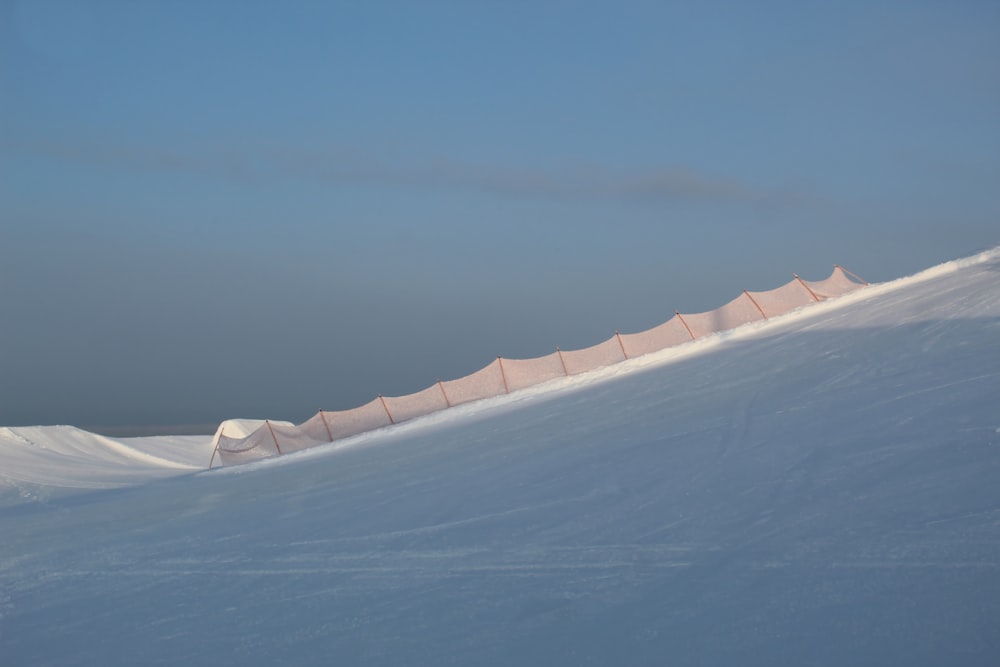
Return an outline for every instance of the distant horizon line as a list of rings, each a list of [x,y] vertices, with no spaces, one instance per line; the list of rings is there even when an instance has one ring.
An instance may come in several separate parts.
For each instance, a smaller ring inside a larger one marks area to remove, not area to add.
[[[162,424],[148,425],[82,425],[77,428],[108,437],[140,437],[170,435],[205,435],[210,436],[214,434],[220,423],[214,422],[212,423]]]

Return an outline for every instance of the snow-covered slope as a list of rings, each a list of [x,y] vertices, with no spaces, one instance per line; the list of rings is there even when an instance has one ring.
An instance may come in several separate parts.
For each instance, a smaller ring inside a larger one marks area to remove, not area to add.
[[[441,413],[292,456],[154,481],[141,486],[0,507],[0,660],[4,665],[135,664],[633,665],[810,664],[993,665],[1000,653],[1000,251],[993,251],[763,323],[579,377]]]
[[[161,436],[137,438],[111,438],[68,426],[43,427],[0,427],[0,506],[33,500],[43,500],[96,489],[115,488],[204,469],[208,466],[214,445],[210,436]]]

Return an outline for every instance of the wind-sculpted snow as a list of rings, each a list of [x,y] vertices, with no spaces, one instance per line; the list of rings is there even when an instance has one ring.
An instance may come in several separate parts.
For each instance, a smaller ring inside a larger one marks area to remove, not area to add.
[[[90,490],[120,487],[204,469],[210,458],[214,444],[205,436],[168,436],[115,439],[67,426],[50,427],[0,427],[0,506]]]
[[[878,285],[788,316],[500,397],[472,403],[291,455],[82,496],[0,508],[0,656],[2,664],[423,665],[993,665],[1000,649],[1000,252],[995,251],[893,283]]]

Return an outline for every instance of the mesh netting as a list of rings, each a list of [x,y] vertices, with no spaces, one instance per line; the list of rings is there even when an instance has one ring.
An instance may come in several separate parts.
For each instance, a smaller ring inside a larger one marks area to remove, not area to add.
[[[229,465],[253,461],[276,455],[278,451],[267,424],[263,424],[253,432],[244,438],[233,438],[223,435],[219,436],[217,449],[221,465]]]
[[[566,368],[567,373],[571,375],[584,372],[616,363],[626,360],[617,335],[601,343],[584,349],[567,351],[562,351],[561,356]]]
[[[478,371],[459,379],[437,383],[421,391],[404,396],[378,398],[358,408],[336,412],[320,412],[298,426],[282,423],[265,423],[245,437],[235,438],[219,434],[217,452],[221,466],[243,463],[307,448],[442,410],[448,407],[495,396],[536,385],[555,378],[581,373],[681,344],[710,334],[735,328],[747,323],[780,315],[813,302],[842,295],[864,286],[837,265],[830,277],[820,281],[805,281],[798,278],[771,291],[745,292],[720,308],[702,313],[675,316],[663,324],[639,333],[616,335],[599,344],[579,350],[563,351],[532,359],[498,359]]]
[[[830,298],[842,295],[864,286],[864,285],[851,279],[840,266],[836,266],[830,277],[821,281],[804,281],[809,288],[820,299]]]
[[[554,378],[566,376],[566,371],[557,351],[547,356],[530,359],[510,359],[504,358],[500,360],[509,390],[512,391],[533,386]]]
[[[297,427],[300,431],[312,439],[318,442],[327,442],[332,441],[332,434],[329,430],[326,421],[328,413],[321,411]]]
[[[328,438],[324,430],[321,438],[315,438],[302,425],[296,426],[272,423],[271,429],[282,454],[287,454],[328,442]]]
[[[377,398],[362,406],[349,410],[323,413],[331,434],[334,440],[347,437],[389,425],[390,421],[387,413],[380,399]]]
[[[763,319],[762,314],[747,295],[744,293],[723,306],[714,310],[696,314],[682,314],[683,319],[687,324],[693,336],[699,338],[717,332],[735,328],[746,323]]]
[[[675,316],[666,322],[646,331],[630,334],[621,334],[621,339],[626,353],[629,359],[691,341],[691,336],[679,319]]]
[[[797,278],[778,288],[769,291],[757,292],[749,291],[750,295],[768,318],[784,314],[796,308],[812,303],[816,300],[809,291]]]
[[[448,403],[452,406],[503,394],[507,391],[498,360],[494,360],[491,364],[470,375],[455,380],[442,382]]]
[[[448,408],[441,386],[436,383],[434,385],[418,392],[398,397],[384,397],[384,400],[394,422],[398,423]]]

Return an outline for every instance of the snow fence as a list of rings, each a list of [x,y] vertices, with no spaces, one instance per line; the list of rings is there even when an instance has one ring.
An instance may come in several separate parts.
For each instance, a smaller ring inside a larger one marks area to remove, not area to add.
[[[616,334],[607,340],[587,348],[567,351],[557,349],[554,353],[533,359],[508,359],[499,357],[482,369],[459,379],[438,382],[416,393],[395,397],[379,396],[363,406],[343,411],[321,411],[302,424],[291,425],[267,421],[247,437],[228,437],[221,433],[209,467],[213,466],[217,454],[221,465],[232,465],[297,451],[412,419],[462,404],[496,396],[536,385],[555,378],[587,372],[753,322],[778,316],[800,307],[848,293],[868,284],[836,264],[830,277],[820,281],[806,281],[796,275],[792,281],[778,288],[761,292],[745,291],[716,310],[693,314],[675,313],[669,320],[648,330],[631,334]]]

